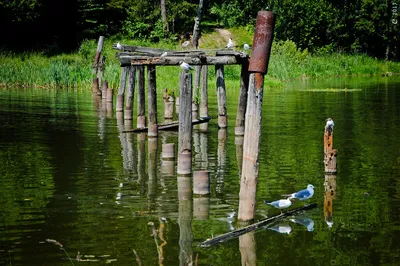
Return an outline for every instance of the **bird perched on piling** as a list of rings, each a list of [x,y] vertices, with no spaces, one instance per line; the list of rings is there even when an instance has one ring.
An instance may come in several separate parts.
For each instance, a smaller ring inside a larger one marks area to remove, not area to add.
[[[268,201],[264,200],[265,203],[274,207],[280,209],[282,215],[282,209],[284,209],[289,207],[293,204],[292,203],[290,198],[287,199],[282,199],[271,202],[266,202]]]
[[[179,62],[181,68],[186,72],[190,72],[188,71],[194,69],[187,63],[182,61]]]
[[[231,49],[233,47],[233,43],[231,38],[229,38],[228,45],[227,43],[226,48]]]
[[[250,47],[246,42],[243,46],[244,50],[246,50],[246,51],[250,49]]]
[[[326,123],[325,130],[329,130],[329,131],[333,130],[334,125],[334,121],[330,118],[328,118],[327,120],[326,118]]]
[[[297,192],[290,194],[285,194],[281,196],[290,197],[287,199],[298,199],[301,201],[306,200],[312,197],[314,193],[314,186],[310,184],[309,184],[306,189],[301,190]]]
[[[122,45],[118,42],[116,46],[118,48],[116,49],[123,50],[124,49]]]

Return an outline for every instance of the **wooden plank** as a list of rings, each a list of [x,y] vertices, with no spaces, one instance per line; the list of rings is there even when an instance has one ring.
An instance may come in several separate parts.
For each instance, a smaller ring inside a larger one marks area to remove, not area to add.
[[[209,247],[220,243],[239,236],[244,234],[255,230],[263,226],[269,225],[270,224],[285,217],[287,217],[295,214],[299,212],[309,210],[317,207],[317,204],[313,204],[306,206],[287,211],[276,216],[271,217],[245,227],[232,231],[209,240],[207,240],[199,244],[198,245],[198,246],[203,247]]]
[[[149,53],[162,54],[162,53],[170,51],[170,52],[173,50],[161,49],[157,48],[153,48],[137,46],[132,46],[121,44],[123,46],[123,50],[129,52],[136,52]],[[116,44],[114,44],[113,43],[112,48],[118,50],[120,49],[117,49]]]
[[[216,51],[216,56],[234,56],[242,58],[247,58],[249,57],[247,53],[235,51],[227,50],[218,50],[220,51]]]
[[[174,56],[176,57],[161,57],[137,56],[120,56],[120,63],[121,67],[133,65],[157,65],[172,66],[176,66],[180,64],[179,62],[184,61],[190,65],[229,65],[240,64],[242,61],[234,56],[203,56],[201,55],[197,57],[187,57],[183,60],[182,57]]]
[[[191,51],[167,51],[167,57],[195,57],[206,54],[205,51],[197,50],[193,50]],[[129,56],[139,56],[141,57],[146,56],[153,57],[157,57],[159,58],[162,54],[158,52],[154,53],[146,52],[148,53],[131,52],[127,52],[123,51],[125,52],[118,52],[116,53],[116,57]]]
[[[179,121],[172,121],[174,122],[163,123],[158,125],[158,130],[167,130],[178,129],[179,125]],[[194,120],[192,120],[192,125],[195,125],[209,122],[211,118],[212,117],[202,117],[202,118]],[[126,130],[122,132],[124,133],[132,133],[147,132],[149,128],[145,127],[143,128],[138,128],[130,130]]]

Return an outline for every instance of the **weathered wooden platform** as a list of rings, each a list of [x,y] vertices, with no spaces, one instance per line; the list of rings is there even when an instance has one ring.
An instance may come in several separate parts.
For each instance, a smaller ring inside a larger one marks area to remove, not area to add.
[[[173,122],[163,123],[158,125],[158,130],[171,130],[178,129],[179,127],[179,121],[171,121]],[[204,117],[198,119],[192,120],[192,125],[200,124],[208,122],[211,120],[211,117]],[[147,126],[143,128],[136,128],[136,129],[121,131],[124,133],[134,133],[147,132],[148,130]]]

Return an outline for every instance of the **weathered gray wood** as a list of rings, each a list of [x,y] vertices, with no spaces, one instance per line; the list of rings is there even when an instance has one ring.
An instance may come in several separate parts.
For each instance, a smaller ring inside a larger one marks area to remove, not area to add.
[[[178,197],[179,205],[178,209],[179,213],[178,219],[179,231],[179,265],[194,265],[193,254],[193,249],[192,245],[193,239],[192,225],[193,215],[193,200],[192,202],[193,195],[191,185],[191,177],[178,177]]]
[[[235,56],[221,56],[215,57],[207,56],[185,57],[184,60],[180,57],[157,57],[157,58],[145,56],[120,56],[120,64],[122,67],[132,65],[155,65],[174,66],[178,66],[180,61],[184,61],[191,65],[225,65],[240,64],[241,60],[236,58]]]
[[[299,212],[308,210],[313,209],[317,207],[317,204],[311,204],[306,206],[294,209],[269,218],[263,220],[258,222],[227,233],[205,241],[199,244],[198,245],[198,246],[203,247],[208,247],[221,243],[230,239],[235,238],[246,233],[253,231],[261,227],[271,224],[276,221],[282,219],[282,218],[291,216]]]
[[[137,126],[138,128],[142,128],[146,126],[145,111],[145,87],[144,89],[145,83],[144,66],[139,66],[137,67],[138,73],[138,96],[137,121]]]
[[[124,96],[126,84],[126,79],[127,75],[128,67],[125,67],[121,68],[120,84],[119,85],[117,97],[116,110],[118,112],[122,112],[124,107]]]
[[[128,71],[128,88],[126,98],[125,108],[124,117],[125,120],[132,120],[133,110],[133,103],[135,86],[136,72],[136,68],[137,67],[131,66]]]
[[[94,58],[93,69],[94,74],[96,74],[97,70],[97,67],[100,59],[101,53],[103,47],[104,41],[104,36],[100,36],[98,42],[97,48],[96,50],[96,54]]]
[[[246,221],[253,219],[255,211],[259,164],[259,150],[261,135],[262,105],[264,80],[263,75],[259,73],[250,73],[248,96],[245,125],[244,143],[243,150],[243,163],[241,180],[239,198],[239,204],[238,219]]]
[[[201,32],[200,29],[200,25],[202,17],[203,7],[203,0],[199,0],[199,5],[196,18],[195,19],[192,41],[193,47],[198,48],[199,44],[198,45],[199,41]]]
[[[241,67],[240,86],[240,90],[236,120],[235,131],[235,135],[244,135],[245,119],[246,108],[247,102],[247,95],[248,87],[249,83],[248,60],[243,60],[243,62]]]
[[[179,121],[171,121],[173,122],[169,122],[163,123],[158,125],[158,130],[170,130],[179,128]],[[194,125],[206,123],[210,121],[211,119],[211,117],[203,117],[205,118],[195,119],[197,120],[192,120],[192,125]],[[146,127],[142,127],[144,128],[139,128],[123,131],[126,133],[130,133],[130,132],[134,133],[141,132],[147,132],[148,128]]]
[[[206,52],[202,50],[189,50],[185,51],[169,51],[165,52],[167,53],[166,57],[196,57],[203,56],[207,53]],[[123,52],[118,52],[116,53],[116,57],[129,56],[134,56],[145,57],[143,56],[152,57],[158,60],[161,56],[164,53],[156,52],[148,52],[144,53],[136,52],[129,52],[125,51]]]
[[[168,33],[169,31],[168,23],[167,19],[166,2],[165,0],[161,0],[161,14],[163,25],[163,29],[164,33]]]
[[[105,63],[106,57],[104,56],[102,56],[97,65],[97,77],[99,80],[99,84],[101,84],[102,80],[103,73],[105,68]]]
[[[247,53],[240,52],[236,51],[228,50],[218,50],[220,51],[216,51],[216,56],[233,56],[241,58],[247,58],[249,57]]]
[[[202,83],[200,93],[200,98],[199,113],[200,117],[208,117],[208,66],[203,64],[201,72],[202,78]]]
[[[216,70],[216,82],[217,90],[218,110],[218,126],[221,128],[225,128],[227,127],[226,96],[226,91],[224,77],[224,65],[217,65],[215,66]]]
[[[157,123],[157,105],[156,84],[156,66],[152,65],[149,65],[147,69],[148,77],[148,136],[150,137],[154,137],[158,136]]]
[[[137,46],[132,46],[121,44],[123,46],[123,50],[129,52],[137,52],[148,53],[161,54],[165,52],[172,52],[172,50],[162,49],[145,47]],[[116,44],[113,44],[112,48],[115,49],[117,49]]]
[[[178,149],[178,157],[177,174],[191,174],[191,160],[192,138],[192,74],[185,72],[181,72],[180,77],[180,94],[179,117],[179,126]]]
[[[102,99],[107,99],[107,95],[108,83],[106,80],[104,80],[102,86]]]
[[[193,103],[198,104],[200,103],[200,99],[199,98],[200,94],[199,89],[200,91],[200,84],[201,70],[202,66],[201,65],[197,65],[193,68],[195,68],[194,83],[193,88],[193,92],[192,96],[193,100]]]
[[[241,265],[252,266],[257,266],[257,252],[256,243],[257,243],[254,230],[252,231],[240,236],[239,237],[239,247],[241,258]]]

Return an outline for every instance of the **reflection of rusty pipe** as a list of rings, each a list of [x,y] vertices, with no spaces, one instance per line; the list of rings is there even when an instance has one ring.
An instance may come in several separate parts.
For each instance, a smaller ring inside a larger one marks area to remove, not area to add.
[[[267,73],[271,47],[273,38],[275,21],[275,17],[273,13],[269,11],[259,11],[257,17],[256,26],[253,41],[252,47],[252,51],[249,66],[249,72],[255,72],[260,73],[265,75]]]
[[[326,223],[327,223],[328,227],[332,227],[333,223],[333,199],[335,198],[336,194],[336,176],[334,175],[325,175],[325,180],[324,185],[325,189],[324,196],[324,215]]]

